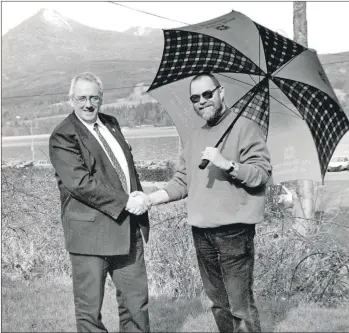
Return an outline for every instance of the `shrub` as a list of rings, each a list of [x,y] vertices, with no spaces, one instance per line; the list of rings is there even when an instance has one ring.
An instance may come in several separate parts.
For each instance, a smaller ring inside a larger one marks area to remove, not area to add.
[[[175,164],[171,161],[164,161],[162,162],[136,162],[135,165],[141,181],[146,181],[161,182],[170,180],[173,176],[175,172]]]
[[[152,294],[164,294],[173,298],[184,297],[194,297],[200,294],[203,290],[196,259],[196,254],[191,233],[191,228],[187,223],[186,200],[180,201],[157,207],[153,207],[150,211],[151,230],[150,239],[145,250],[145,257],[147,264],[147,269],[149,276],[149,287]]]
[[[328,229],[330,225],[328,215],[326,220],[312,221],[311,232],[305,237],[297,233],[293,226],[293,218],[285,216],[281,219],[267,214],[266,221],[257,227],[256,247],[255,286],[257,295],[267,297],[278,297],[288,300],[294,298],[312,302],[317,302],[328,305],[332,305],[349,299],[349,290],[347,286],[349,275],[347,268],[349,264],[349,256],[347,250],[341,246]]]
[[[330,228],[333,224],[330,217],[325,215],[317,221],[312,221],[310,231],[307,237],[302,237],[293,228],[293,219],[279,212],[270,200],[267,207],[265,222],[258,225],[255,241],[255,290],[258,297],[272,298],[299,299],[330,305],[349,299],[348,285],[349,281],[349,254],[332,235]],[[52,274],[56,276],[63,275],[70,275],[70,264],[68,255],[64,248],[63,232],[60,220],[60,208],[59,195],[53,169],[40,169],[30,167],[22,169],[2,168],[2,273],[12,277],[19,277],[28,281]],[[165,294],[174,298],[183,296],[192,297],[203,292],[190,227],[187,223],[186,200],[177,202],[153,207],[150,211],[151,234],[149,243],[145,247],[145,255],[149,277],[150,292],[154,294]],[[348,219],[349,212],[343,212],[343,219]]]
[[[27,280],[49,274],[67,274],[69,269],[68,256],[64,248],[64,242],[62,226],[60,220],[60,208],[59,195],[53,169],[38,169],[30,167],[21,169],[7,168],[2,168],[2,264],[3,272],[9,273],[13,276],[20,276]]]

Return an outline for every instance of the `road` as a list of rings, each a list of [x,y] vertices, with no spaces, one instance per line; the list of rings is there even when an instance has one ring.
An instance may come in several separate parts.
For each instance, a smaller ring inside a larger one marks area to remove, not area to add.
[[[175,127],[144,127],[142,128],[131,128],[133,129],[123,128],[122,131],[126,138],[145,138],[168,137],[177,137],[178,133]],[[43,134],[45,135],[23,136],[18,136],[2,137],[2,147],[30,146],[33,140],[34,145],[46,145],[48,142],[49,134]],[[349,131],[343,138],[338,145],[336,150],[333,156],[340,155],[344,155],[349,156]]]
[[[349,179],[349,172],[347,169],[346,171],[336,172],[327,172],[325,176],[325,181],[324,179],[325,185],[327,181],[348,181]],[[349,183],[348,186],[349,188]]]
[[[178,133],[175,127],[166,127],[162,128],[150,127],[141,128],[131,129],[123,128],[122,131],[126,138],[126,139],[145,138],[168,137],[178,137]],[[45,135],[24,136],[20,136],[2,137],[2,147],[16,147],[31,146],[33,140],[33,145],[47,145],[50,134],[43,134]]]
[[[141,128],[123,128],[122,130],[127,140],[128,139],[140,139],[168,137],[178,137],[178,133],[175,127],[145,127]],[[47,134],[45,135],[26,136],[8,137],[2,137],[2,147],[6,148],[17,147],[30,147],[33,141],[34,147],[41,146],[48,146],[49,135]],[[349,133],[347,133],[338,145],[336,151],[334,152],[334,156],[342,155],[349,156]],[[326,174],[325,181],[340,180],[349,180],[349,171],[345,171],[343,172],[329,172]]]

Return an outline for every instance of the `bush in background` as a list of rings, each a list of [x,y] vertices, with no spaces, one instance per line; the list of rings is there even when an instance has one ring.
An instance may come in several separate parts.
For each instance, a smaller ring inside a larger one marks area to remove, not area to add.
[[[22,277],[27,280],[49,274],[61,275],[67,273],[69,268],[69,258],[64,248],[63,228],[60,219],[60,206],[59,195],[53,169],[39,169],[31,167],[21,169],[11,168],[2,168],[2,265],[3,273],[7,273],[12,277]]]
[[[139,175],[141,181],[163,182],[170,180],[173,176],[175,172],[176,164],[171,161],[149,162],[135,162],[136,169]]]
[[[328,305],[333,305],[349,299],[348,287],[349,283],[349,254],[331,235],[330,229],[332,224],[329,216],[323,216],[321,220],[313,221],[311,231],[307,237],[302,237],[292,228],[293,219],[282,214],[273,205],[273,200],[268,200],[265,222],[258,225],[256,234],[255,290],[258,298],[279,299],[286,301],[302,299]],[[29,167],[21,169],[2,168],[2,274],[31,281],[41,277],[71,275],[69,258],[64,248],[63,232],[60,220],[60,208],[59,195],[53,170]],[[163,294],[175,298],[185,296],[193,297],[203,292],[190,228],[187,224],[186,200],[176,202],[152,208],[150,212],[151,228],[150,240],[145,249],[150,290],[152,294]],[[343,213],[343,217],[348,218],[349,211]]]
[[[151,230],[149,242],[145,248],[145,256],[149,278],[149,288],[151,293],[157,295],[162,294],[173,298],[186,297],[193,298],[201,294],[203,289],[196,260],[196,254],[191,233],[191,228],[187,223],[187,218],[186,201],[183,200],[165,205],[154,207],[150,210],[150,216]]]

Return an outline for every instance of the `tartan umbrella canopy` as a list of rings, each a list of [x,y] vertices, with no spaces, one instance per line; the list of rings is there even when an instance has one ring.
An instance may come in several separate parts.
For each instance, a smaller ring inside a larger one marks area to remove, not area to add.
[[[203,125],[203,120],[196,115],[189,100],[189,84],[193,76],[207,72],[215,73],[225,90],[225,102],[234,112],[255,121],[263,131],[271,156],[274,182],[279,182],[296,179],[309,179],[323,182],[327,167],[338,143],[349,129],[349,120],[341,107],[317,56],[316,52],[296,43],[289,39],[254,22],[240,12],[232,12],[212,20],[189,26],[164,31],[164,47],[162,59],[157,73],[148,91],[156,99],[162,104],[174,122],[184,145],[194,129]]]

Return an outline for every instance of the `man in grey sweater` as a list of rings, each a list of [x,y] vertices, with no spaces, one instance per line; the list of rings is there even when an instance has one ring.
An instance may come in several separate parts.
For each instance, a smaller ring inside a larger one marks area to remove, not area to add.
[[[240,117],[219,148],[212,148],[212,144],[218,141],[236,116],[224,103],[224,89],[213,74],[202,74],[194,77],[190,85],[190,96],[195,112],[207,121],[203,127],[194,132],[182,153],[178,168],[173,178],[164,189],[151,193],[148,198],[152,205],[183,199],[187,196],[188,222],[191,226],[201,275],[206,293],[213,303],[212,311],[220,332],[260,332],[259,314],[254,304],[252,286],[253,280],[255,224],[261,222],[264,216],[266,185],[271,176],[272,169],[269,154],[262,131],[255,122],[244,117]],[[198,167],[202,158],[211,161],[206,169],[200,171]]]

